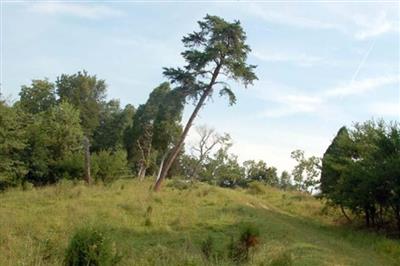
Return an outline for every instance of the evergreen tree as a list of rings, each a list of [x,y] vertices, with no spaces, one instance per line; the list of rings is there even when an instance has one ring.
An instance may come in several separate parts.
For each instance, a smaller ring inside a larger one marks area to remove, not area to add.
[[[196,102],[194,110],[189,119],[178,141],[170,152],[162,170],[161,174],[155,185],[155,190],[159,190],[162,181],[167,175],[169,170],[179,154],[184,145],[184,141],[191,127],[196,116],[207,100],[212,96],[214,91],[218,89],[220,94],[228,96],[230,104],[236,103],[236,96],[230,88],[228,84],[220,79],[221,76],[242,82],[246,86],[252,83],[257,78],[253,71],[255,66],[246,64],[248,54],[251,50],[245,42],[246,36],[241,26],[239,21],[230,23],[219,17],[207,15],[204,20],[199,22],[200,31],[194,32],[181,39],[187,49],[182,55],[187,64],[183,68],[165,68],[164,75],[171,80],[172,83],[177,84],[176,90],[180,91],[187,99],[192,99]]]

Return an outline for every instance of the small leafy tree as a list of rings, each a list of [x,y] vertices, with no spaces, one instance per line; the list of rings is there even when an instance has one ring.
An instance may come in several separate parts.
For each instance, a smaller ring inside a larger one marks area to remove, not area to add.
[[[245,42],[246,36],[244,31],[241,26],[239,21],[230,23],[219,17],[207,15],[204,20],[199,22],[200,31],[194,32],[181,39],[187,50],[181,53],[187,64],[182,68],[164,68],[164,75],[171,80],[172,83],[177,84],[176,90],[180,92],[185,98],[192,99],[196,102],[195,107],[179,139],[169,154],[159,177],[156,182],[154,189],[159,191],[161,183],[167,175],[169,170],[183,147],[184,141],[192,125],[195,118],[208,99],[212,96],[214,91],[219,89],[220,95],[227,95],[231,104],[236,103],[236,96],[230,88],[228,84],[221,79],[221,76],[241,82],[246,86],[252,83],[257,78],[253,71],[255,66],[246,64],[248,54],[251,50]]]
[[[265,162],[261,160],[257,162],[251,160],[249,161],[245,161],[243,164],[246,169],[246,177],[250,180],[262,181],[263,182],[271,186],[278,186],[279,182],[278,176],[277,173],[277,169],[274,167],[268,167],[266,163],[267,162]]]
[[[107,150],[103,150],[93,154],[92,159],[92,173],[96,179],[108,183],[125,174],[128,172],[127,159],[126,153],[123,149],[119,149],[115,151]]]
[[[24,150],[24,158],[28,164],[29,170],[27,174],[27,180],[39,184],[53,183],[63,177],[66,174],[63,172],[65,160],[71,156],[71,153],[77,152],[81,149],[82,137],[82,131],[79,119],[79,111],[67,102],[63,102],[54,106],[47,111],[36,114],[33,119],[27,126],[27,144]]]
[[[200,180],[218,184],[219,185],[225,187],[234,187],[240,185],[247,185],[241,182],[245,182],[244,175],[244,168],[239,164],[237,156],[229,152],[229,149],[233,146],[231,138],[229,134],[225,134],[221,141],[220,148],[216,151],[214,155],[208,159],[206,164],[204,164],[204,169],[199,174]]]
[[[284,171],[283,170],[279,179],[279,187],[283,189],[287,189],[291,188],[292,184],[291,183],[291,177],[289,173],[290,172]]]
[[[320,159],[314,156],[306,158],[303,151],[299,150],[296,150],[291,153],[292,158],[297,161],[297,165],[294,168],[292,172],[293,178],[297,189],[308,192],[312,193],[314,188],[318,183],[318,178],[320,175]]]
[[[198,135],[199,139],[191,148],[192,152],[192,158],[195,160],[194,165],[192,165],[191,173],[189,173],[189,177],[193,179],[198,178],[198,173],[202,165],[207,159],[209,155],[218,144],[222,144],[224,141],[224,136],[219,135],[213,128],[209,128],[205,125],[196,127],[196,131]]]

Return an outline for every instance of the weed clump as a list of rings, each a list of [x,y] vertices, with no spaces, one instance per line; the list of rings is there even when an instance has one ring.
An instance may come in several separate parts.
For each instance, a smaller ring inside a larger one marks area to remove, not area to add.
[[[259,239],[260,233],[258,228],[252,225],[246,225],[242,227],[240,237],[238,240],[234,240],[234,238],[232,238],[230,243],[228,247],[229,256],[233,261],[238,262],[244,262],[249,260],[250,256],[250,251],[259,245],[260,241]]]
[[[84,228],[77,231],[71,239],[65,255],[64,264],[67,266],[79,266],[83,265],[100,266],[107,266],[116,265],[120,261],[121,257],[117,252],[112,242],[107,238],[98,230],[91,228]]]
[[[147,226],[152,226],[151,215],[153,210],[152,206],[148,206],[148,207],[145,214],[145,221],[144,225]]]
[[[190,188],[191,186],[190,182],[186,181],[187,180],[183,180],[173,179],[175,180],[171,180],[167,185],[167,187],[168,187],[179,190],[185,190]]]
[[[214,240],[211,236],[208,236],[206,240],[204,240],[201,244],[201,250],[203,254],[206,259],[210,259],[212,256],[214,252],[215,245]]]

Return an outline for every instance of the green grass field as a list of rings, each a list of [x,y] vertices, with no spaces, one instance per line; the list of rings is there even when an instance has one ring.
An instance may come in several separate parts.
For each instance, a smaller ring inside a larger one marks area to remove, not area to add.
[[[123,255],[120,265],[233,265],[233,262],[223,256],[226,252],[226,247],[232,237],[238,237],[240,225],[250,223],[260,228],[261,238],[259,247],[253,251],[249,265],[291,265],[290,260],[295,265],[400,265],[400,242],[342,225],[339,213],[332,209],[326,209],[321,202],[307,195],[293,192],[285,192],[268,187],[258,186],[251,189],[227,189],[200,184],[184,189],[175,188],[172,181],[167,182],[160,193],[154,193],[150,191],[151,181],[142,182],[127,180],[121,180],[109,186],[97,185],[90,187],[80,184],[76,185],[64,182],[57,185],[27,191],[13,190],[0,194],[0,265],[61,265],[70,238],[77,229],[87,226],[99,228],[115,243],[115,248]],[[200,246],[209,235],[215,239],[217,253],[222,255],[209,262],[203,257]]]

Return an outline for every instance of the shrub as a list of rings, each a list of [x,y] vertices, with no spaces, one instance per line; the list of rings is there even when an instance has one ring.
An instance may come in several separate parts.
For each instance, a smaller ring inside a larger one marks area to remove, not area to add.
[[[66,251],[65,258],[65,266],[79,266],[83,265],[100,266],[105,266],[116,265],[122,257],[116,253],[115,248],[108,238],[104,237],[104,235],[99,231],[95,229],[91,228],[85,228],[77,231],[72,238]]]
[[[260,234],[258,228],[252,225],[244,225],[241,230],[240,238],[236,241],[232,238],[228,248],[229,253],[229,257],[236,262],[241,262],[249,260],[250,250],[255,247],[260,243],[259,238]]]
[[[69,152],[61,159],[55,163],[54,167],[54,171],[57,176],[67,179],[72,179],[74,180],[83,177],[84,173],[84,161],[83,154],[80,152]]]
[[[263,194],[265,193],[265,189],[264,185],[259,182],[251,182],[249,185],[249,192],[252,194]]]
[[[21,185],[22,190],[24,191],[28,191],[33,189],[34,187],[35,186],[31,183],[27,181],[25,183],[24,181]]]
[[[201,244],[201,250],[206,259],[210,259],[213,255],[215,246],[214,239],[210,236],[208,236],[206,240],[204,240]]]
[[[96,180],[100,180],[106,183],[112,182],[119,176],[123,173],[128,171],[127,162],[127,157],[126,152],[122,150],[118,150],[114,152],[107,150],[102,150],[92,156],[92,173],[94,177],[95,175]]]

